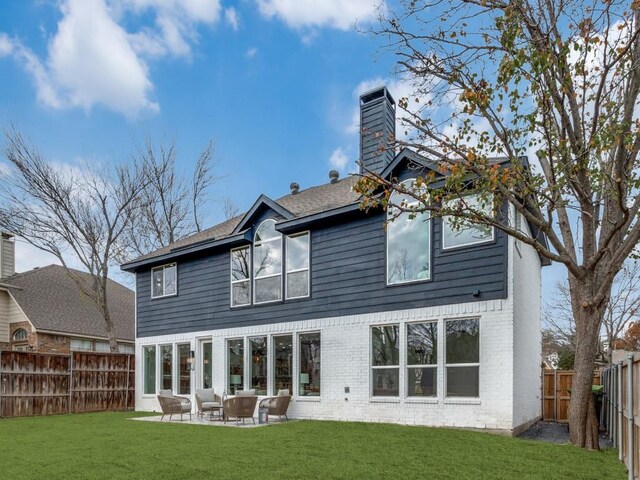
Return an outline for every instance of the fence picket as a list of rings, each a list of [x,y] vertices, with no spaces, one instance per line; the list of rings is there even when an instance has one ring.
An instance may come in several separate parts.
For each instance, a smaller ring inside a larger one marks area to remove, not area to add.
[[[607,380],[604,384],[608,411],[603,426],[614,447],[618,449],[619,459],[628,467],[628,480],[640,480],[640,423],[638,419],[640,415],[640,367],[640,358],[634,359],[631,355],[626,361],[617,363],[603,372]]]
[[[120,354],[89,352],[74,352],[70,354],[53,354],[11,351],[0,351],[0,417],[9,417],[109,410],[127,410],[132,404],[135,397],[129,382],[135,364],[131,354]]]

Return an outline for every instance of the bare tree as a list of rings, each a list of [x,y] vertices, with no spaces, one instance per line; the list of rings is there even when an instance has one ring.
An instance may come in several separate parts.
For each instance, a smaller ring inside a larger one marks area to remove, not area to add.
[[[156,148],[148,138],[143,148],[139,148],[134,160],[141,165],[147,176],[148,182],[141,193],[142,205],[140,212],[127,227],[125,258],[140,256],[168,245],[178,240],[201,230],[203,217],[202,208],[207,201],[210,188],[216,180],[213,174],[214,162],[214,145],[210,141],[200,154],[190,179],[179,171],[176,165],[176,144],[162,145]]]
[[[87,165],[80,167],[59,167],[48,161],[14,129],[5,134],[6,142],[5,154],[12,170],[3,175],[0,190],[2,205],[0,209],[0,223],[36,247],[57,257],[83,293],[91,299],[103,317],[106,332],[112,353],[119,351],[109,310],[108,285],[109,268],[119,254],[119,242],[124,231],[129,224],[139,206],[140,193],[146,184],[144,178],[136,164],[111,168],[92,168]],[[86,277],[77,275],[68,265],[71,257],[76,258],[91,276],[91,282],[86,281]]]
[[[412,147],[433,165],[418,172],[413,187],[369,172],[357,189],[367,197],[361,206],[389,205],[391,192],[397,192],[418,199],[406,211],[431,211],[433,216],[447,215],[457,220],[494,227],[534,248],[542,256],[566,266],[571,306],[576,328],[575,370],[569,416],[572,444],[587,448],[598,449],[597,423],[591,395],[592,375],[601,327],[614,279],[640,240],[640,165],[639,161],[640,27],[638,2],[581,0],[401,0],[396,10],[383,11],[380,26],[374,33],[384,39],[399,59],[398,72],[415,86],[415,97],[399,99],[406,133],[395,147]],[[528,235],[511,220],[519,215],[533,227],[534,235]],[[522,159],[528,154],[537,156],[537,167]],[[470,188],[477,192],[478,203],[467,201]],[[502,215],[508,204],[518,215]],[[496,162],[494,157],[507,157],[508,164]]]
[[[229,220],[234,217],[238,215],[240,211],[236,204],[235,204],[231,198],[225,197],[223,203],[223,207],[225,220]]]
[[[614,280],[610,297],[607,303],[601,327],[599,347],[597,354],[610,363],[612,349],[625,330],[640,314],[640,265],[638,261],[630,260],[624,266]],[[543,311],[543,323],[545,327],[555,338],[558,343],[567,347],[575,352],[576,329],[571,302],[571,296],[567,282],[558,282],[552,299],[544,304]]]

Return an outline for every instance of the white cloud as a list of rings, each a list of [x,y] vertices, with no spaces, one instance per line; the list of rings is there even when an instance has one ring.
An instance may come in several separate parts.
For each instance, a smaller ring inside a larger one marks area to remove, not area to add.
[[[246,53],[245,53],[248,58],[252,58],[255,57],[258,52],[258,50],[256,47],[252,47],[248,49],[247,49]]]
[[[378,0],[325,0],[321,1],[313,0],[257,0],[260,13],[268,19],[277,18],[285,23],[290,27],[298,29],[303,28],[318,28],[327,27],[345,30],[352,28],[356,22],[361,23],[367,23],[377,18],[378,10]]]
[[[190,57],[192,45],[197,41],[197,25],[202,24],[212,25],[221,17],[220,0],[64,0],[59,3],[62,16],[55,33],[49,40],[46,59],[42,59],[19,41],[0,32],[0,57],[11,55],[31,76],[36,87],[38,101],[52,108],[69,108],[78,107],[89,110],[98,104],[133,119],[144,112],[157,112],[160,106],[152,99],[153,87],[146,61],[147,57],[160,57],[165,56]],[[124,26],[131,17],[151,14],[154,20],[153,24],[134,32],[127,31]]]
[[[33,268],[46,266],[52,264],[56,264],[60,265],[61,263],[55,256],[47,252],[45,252],[33,246],[22,238],[16,238],[15,251],[15,268],[18,273],[33,269]],[[78,265],[69,265],[77,269]]]
[[[227,23],[231,26],[234,31],[237,31],[239,28],[239,16],[237,11],[234,7],[230,7],[225,9],[225,19]]]
[[[10,55],[13,51],[14,46],[12,40],[4,33],[0,32],[0,58]]]
[[[339,171],[343,172],[346,168],[349,163],[349,158],[340,146],[333,151],[331,157],[330,155],[329,163],[331,167]]]

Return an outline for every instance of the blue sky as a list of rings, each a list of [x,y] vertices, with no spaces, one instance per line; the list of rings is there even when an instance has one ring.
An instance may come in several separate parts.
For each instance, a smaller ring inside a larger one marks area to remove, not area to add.
[[[395,57],[380,50],[380,41],[353,29],[356,22],[363,30],[378,17],[372,0],[237,0],[4,0],[0,16],[0,129],[13,124],[53,160],[73,164],[81,159],[104,163],[126,161],[145,138],[176,142],[181,167],[188,172],[209,138],[216,142],[217,175],[221,177],[213,192],[209,223],[224,219],[218,200],[230,196],[241,210],[249,207],[261,192],[275,198],[288,192],[289,183],[296,180],[302,188],[326,182],[329,169],[336,168],[344,175],[354,169],[358,151],[358,131],[355,120],[358,93],[385,81],[397,98],[407,94],[391,74]],[[21,243],[18,247],[18,270],[52,262]],[[557,267],[545,274],[546,291],[563,272]]]

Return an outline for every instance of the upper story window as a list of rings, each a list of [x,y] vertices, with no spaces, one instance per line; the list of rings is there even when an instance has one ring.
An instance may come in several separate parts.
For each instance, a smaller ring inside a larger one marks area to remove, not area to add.
[[[16,330],[15,331],[12,337],[13,341],[20,341],[27,340],[27,332],[24,328],[20,328]]]
[[[276,231],[275,227],[276,221],[272,219],[268,219],[261,223],[256,231],[254,239],[253,264],[254,280],[254,302],[255,304],[281,300],[282,296],[282,234]]]
[[[478,224],[474,224],[464,220],[457,220],[457,229],[454,223],[454,217],[444,216],[442,222],[442,231],[443,249],[448,249],[488,242],[494,240],[494,228],[490,226]],[[464,196],[464,202],[471,208],[479,211],[487,215],[491,215],[491,201],[485,205],[481,205],[479,198],[477,194]],[[448,208],[455,208],[455,206],[460,200],[455,199],[444,202]]]
[[[251,300],[250,287],[250,246],[231,250],[231,306],[241,306],[250,304]]]
[[[151,272],[152,280],[152,298],[158,298],[166,296],[177,295],[177,264],[175,263],[165,265],[153,268]]]
[[[387,214],[390,221],[387,225],[387,284],[391,285],[430,279],[431,240],[430,227],[430,217],[429,212],[413,212],[401,211],[401,208],[409,208],[416,207],[420,204],[416,199],[408,195],[393,193],[390,200],[394,206],[389,207]],[[403,184],[411,184],[415,180],[406,180]]]
[[[286,299],[309,297],[309,233],[305,232],[297,235],[286,237]]]

